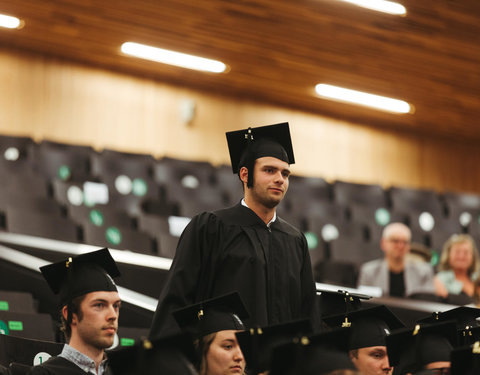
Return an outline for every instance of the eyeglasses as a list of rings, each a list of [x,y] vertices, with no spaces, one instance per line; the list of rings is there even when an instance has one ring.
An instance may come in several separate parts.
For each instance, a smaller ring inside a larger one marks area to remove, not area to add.
[[[407,245],[411,243],[409,242],[411,241],[398,238],[388,238],[388,241],[396,245]]]

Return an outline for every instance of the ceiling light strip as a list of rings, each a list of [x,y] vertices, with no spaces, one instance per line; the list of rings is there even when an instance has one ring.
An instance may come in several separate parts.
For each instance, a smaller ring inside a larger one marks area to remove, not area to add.
[[[219,61],[186,54],[150,46],[132,42],[126,42],[122,44],[121,49],[123,53],[145,59],[162,63],[181,67],[191,69],[216,73],[221,73],[225,71],[227,67],[226,64]]]
[[[317,94],[323,97],[349,103],[356,104],[390,112],[399,113],[409,113],[413,110],[410,104],[402,100],[395,99],[363,92],[344,88],[327,84],[317,84],[315,87]]]
[[[357,5],[366,8],[394,15],[400,15],[404,16],[407,12],[405,7],[401,4],[390,1],[382,0],[340,0],[342,1]]]
[[[2,14],[0,14],[0,27],[2,27],[12,29],[20,28],[22,24],[22,22],[19,18]]]

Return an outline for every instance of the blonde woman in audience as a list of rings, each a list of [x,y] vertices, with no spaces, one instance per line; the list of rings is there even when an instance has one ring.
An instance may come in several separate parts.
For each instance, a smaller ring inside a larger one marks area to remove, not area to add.
[[[479,259],[479,254],[473,238],[467,234],[453,234],[446,242],[443,247],[442,253],[439,265],[439,271],[435,277],[435,285],[437,294],[443,297],[450,295],[465,295],[473,298],[475,290],[474,282],[478,274],[480,268]]]

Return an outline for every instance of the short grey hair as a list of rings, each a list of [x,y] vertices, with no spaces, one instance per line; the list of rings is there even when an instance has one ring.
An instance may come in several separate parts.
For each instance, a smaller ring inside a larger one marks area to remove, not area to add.
[[[400,231],[401,231],[407,234],[409,240],[411,240],[411,231],[408,226],[400,222],[394,222],[385,226],[382,233],[382,239],[386,239],[391,237],[395,232]]]

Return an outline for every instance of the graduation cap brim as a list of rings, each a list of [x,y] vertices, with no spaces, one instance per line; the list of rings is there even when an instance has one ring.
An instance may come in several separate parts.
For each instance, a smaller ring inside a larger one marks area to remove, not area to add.
[[[259,142],[262,140],[268,140],[273,141],[280,145],[286,153],[288,160],[288,164],[294,164],[295,162],[289,127],[289,124],[287,122],[282,123],[258,127],[227,132],[226,135],[233,173],[238,173],[242,156],[249,143],[248,139],[246,137],[250,129],[253,137],[253,142]],[[277,156],[272,154],[273,155],[262,155],[265,156]]]
[[[417,323],[429,323],[442,322],[446,321],[455,320],[459,329],[465,328],[467,326],[471,326],[473,327],[480,326],[480,322],[476,319],[480,317],[480,309],[472,307],[465,306],[461,306],[456,308],[442,312],[436,312],[424,318],[417,320]]]
[[[258,328],[251,328],[248,330],[236,333],[236,337],[246,361],[248,367],[256,369],[256,373],[264,372],[269,364],[271,353],[274,347],[284,343],[291,342],[293,338],[302,335],[306,335],[312,332],[312,326],[309,319],[301,319],[303,320],[292,321],[280,324]]]
[[[59,262],[40,267],[42,274],[52,291],[56,294],[60,294],[61,302],[63,303],[71,299],[84,294],[95,291],[111,291],[115,290],[112,278],[121,275],[108,249],[104,248],[99,250],[75,256]],[[109,277],[104,274],[109,274]]]
[[[210,333],[217,332],[223,330],[244,330],[244,326],[243,321],[249,317],[248,312],[245,307],[238,292],[233,292],[228,294],[203,301],[174,311],[173,315],[177,323],[184,332],[188,332],[197,338],[204,336]]]

